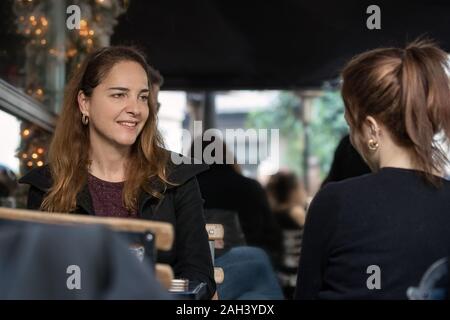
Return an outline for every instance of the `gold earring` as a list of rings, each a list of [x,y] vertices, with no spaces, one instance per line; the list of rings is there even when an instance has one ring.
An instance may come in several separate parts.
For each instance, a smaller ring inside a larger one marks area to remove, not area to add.
[[[87,115],[83,114],[82,115],[82,121],[83,125],[88,125],[89,121],[89,117]]]
[[[370,150],[375,151],[377,150],[379,146],[378,142],[373,139],[370,139],[368,143],[368,146]]]

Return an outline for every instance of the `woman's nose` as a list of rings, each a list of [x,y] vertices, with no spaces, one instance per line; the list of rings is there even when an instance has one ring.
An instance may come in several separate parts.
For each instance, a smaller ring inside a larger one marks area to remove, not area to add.
[[[133,98],[128,98],[126,102],[125,111],[134,115],[138,115],[141,113],[141,109],[140,104],[138,98],[137,99]]]

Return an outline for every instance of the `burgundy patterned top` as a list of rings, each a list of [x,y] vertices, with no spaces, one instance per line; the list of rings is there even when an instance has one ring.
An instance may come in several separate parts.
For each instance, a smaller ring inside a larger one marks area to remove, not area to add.
[[[122,192],[124,184],[123,182],[110,182],[102,180],[90,174],[88,176],[88,186],[91,197],[95,215],[100,216],[106,216],[126,218],[136,218],[136,212],[130,212],[123,206],[122,197]]]

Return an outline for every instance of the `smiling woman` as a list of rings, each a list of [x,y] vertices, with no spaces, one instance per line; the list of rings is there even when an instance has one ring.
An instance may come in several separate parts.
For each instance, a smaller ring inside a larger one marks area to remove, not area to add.
[[[90,122],[89,130],[91,146],[92,161],[90,169],[92,174],[99,177],[108,178],[108,168],[101,164],[107,159],[102,159],[102,155],[111,154],[108,149],[119,150],[122,157],[126,157],[129,152],[129,148],[133,145],[146,124],[151,106],[149,102],[149,86],[145,70],[138,63],[130,61],[123,61],[115,64],[100,84],[90,94],[80,90],[78,94],[78,103],[86,126]],[[112,179],[121,181],[125,180],[125,170],[123,161],[116,161],[123,166],[114,169]]]
[[[66,89],[63,109],[58,122],[49,151],[49,164],[26,175],[19,182],[31,184],[28,200],[28,208],[52,212],[62,212],[109,216],[142,218],[169,222],[175,226],[175,246],[168,254],[160,255],[161,262],[171,264],[177,277],[206,283],[210,298],[215,290],[212,263],[202,209],[202,200],[195,175],[207,169],[201,165],[176,165],[171,162],[170,152],[163,148],[163,142],[156,128],[156,110],[152,96],[152,81],[146,60],[140,52],[131,47],[106,47],[90,54],[73,76]]]

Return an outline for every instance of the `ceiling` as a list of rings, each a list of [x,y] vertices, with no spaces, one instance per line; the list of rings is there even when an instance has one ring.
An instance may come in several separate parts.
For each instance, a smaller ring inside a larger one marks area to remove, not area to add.
[[[450,50],[450,1],[376,1],[381,10],[381,30],[370,30],[365,26],[368,15],[365,10],[374,1],[347,1],[259,0],[223,1],[201,0],[178,1],[174,0],[131,0],[127,13],[121,17],[112,38],[112,44],[132,44],[140,46],[146,51],[150,62],[166,77],[165,89],[279,89],[320,87],[325,80],[335,79],[346,60],[356,53],[379,46],[402,45],[420,35],[427,35],[437,40],[446,50]]]

